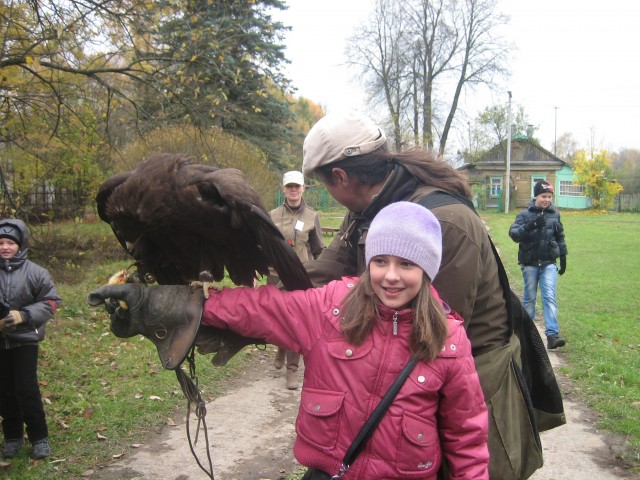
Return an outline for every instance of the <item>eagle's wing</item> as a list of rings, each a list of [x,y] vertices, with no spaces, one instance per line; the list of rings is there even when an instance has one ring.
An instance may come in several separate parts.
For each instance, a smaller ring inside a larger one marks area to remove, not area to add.
[[[298,290],[312,288],[313,286],[306,270],[297,256],[293,248],[288,244],[280,231],[266,213],[254,206],[252,209],[254,216],[260,244],[271,265],[276,271],[280,280],[284,286],[286,290]],[[296,261],[291,258],[295,257]]]
[[[224,211],[228,216],[230,230],[248,241],[238,249],[230,248],[225,251],[231,256],[225,264],[233,283],[247,284],[240,279],[250,274],[254,279],[256,272],[264,275],[268,273],[268,267],[274,268],[286,289],[290,290],[311,288],[312,284],[304,267],[294,251],[270,218],[259,197],[247,182],[243,173],[236,169],[222,169],[213,171],[205,171],[197,185],[203,201],[211,211],[210,215],[215,215],[217,211]],[[246,267],[253,268],[251,272],[247,271]]]
[[[114,176],[105,182],[98,192],[97,200],[100,217],[111,225],[117,238],[123,246],[136,260],[143,273],[151,273],[160,284],[178,284],[200,279],[203,272],[208,272],[217,282],[223,279],[225,268],[236,285],[251,285],[258,274],[266,275],[270,266],[277,271],[287,289],[309,288],[311,283],[302,264],[269,217],[259,197],[238,169],[223,169],[195,164],[185,155],[156,154],[141,163],[134,171]]]

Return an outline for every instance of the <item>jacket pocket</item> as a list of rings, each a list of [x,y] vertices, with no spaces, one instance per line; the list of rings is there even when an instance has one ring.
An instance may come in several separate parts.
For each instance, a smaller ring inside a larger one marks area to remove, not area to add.
[[[326,449],[332,449],[336,446],[343,409],[344,397],[344,393],[320,390],[303,387],[298,421],[298,433],[305,441],[319,448]]]
[[[366,340],[359,346],[355,346],[347,342],[343,336],[335,339],[329,339],[327,342],[327,349],[330,356],[334,359],[338,360],[351,361],[363,358],[368,355],[371,351],[373,344],[372,340],[370,338]]]
[[[404,475],[414,475],[421,479],[429,472],[433,472],[434,477],[440,466],[441,460],[441,452],[437,428],[436,424],[428,420],[413,414],[405,412],[402,419],[401,436],[397,449],[396,466],[397,470]]]

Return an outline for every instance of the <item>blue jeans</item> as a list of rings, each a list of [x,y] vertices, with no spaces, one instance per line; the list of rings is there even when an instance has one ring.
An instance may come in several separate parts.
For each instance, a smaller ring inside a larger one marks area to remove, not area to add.
[[[523,307],[533,320],[535,317],[535,312],[537,291],[539,285],[541,293],[545,325],[545,335],[559,335],[559,330],[557,318],[557,311],[556,290],[558,266],[554,263],[542,267],[534,266],[521,266],[524,282]]]

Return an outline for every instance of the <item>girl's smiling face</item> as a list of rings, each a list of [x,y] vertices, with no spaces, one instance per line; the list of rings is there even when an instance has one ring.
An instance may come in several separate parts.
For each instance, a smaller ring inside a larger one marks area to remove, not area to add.
[[[399,310],[408,306],[417,295],[422,285],[424,277],[424,272],[419,266],[409,261],[399,257],[391,255],[379,255],[372,258],[369,264],[369,268],[373,291],[381,302],[387,307]]]
[[[21,247],[17,243],[12,240],[8,238],[0,238],[0,258],[6,260],[10,259],[16,255]]]

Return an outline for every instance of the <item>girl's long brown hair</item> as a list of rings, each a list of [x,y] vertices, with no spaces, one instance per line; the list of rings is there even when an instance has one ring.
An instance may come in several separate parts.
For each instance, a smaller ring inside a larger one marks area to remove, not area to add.
[[[436,357],[444,345],[448,332],[446,315],[440,303],[431,292],[429,277],[425,274],[421,288],[410,306],[414,312],[413,326],[410,337],[410,351],[421,360],[428,361]],[[348,341],[355,345],[362,344],[372,331],[379,317],[378,309],[381,304],[373,290],[368,268],[362,275],[358,283],[343,300],[342,307],[343,316],[341,322],[343,333]]]

